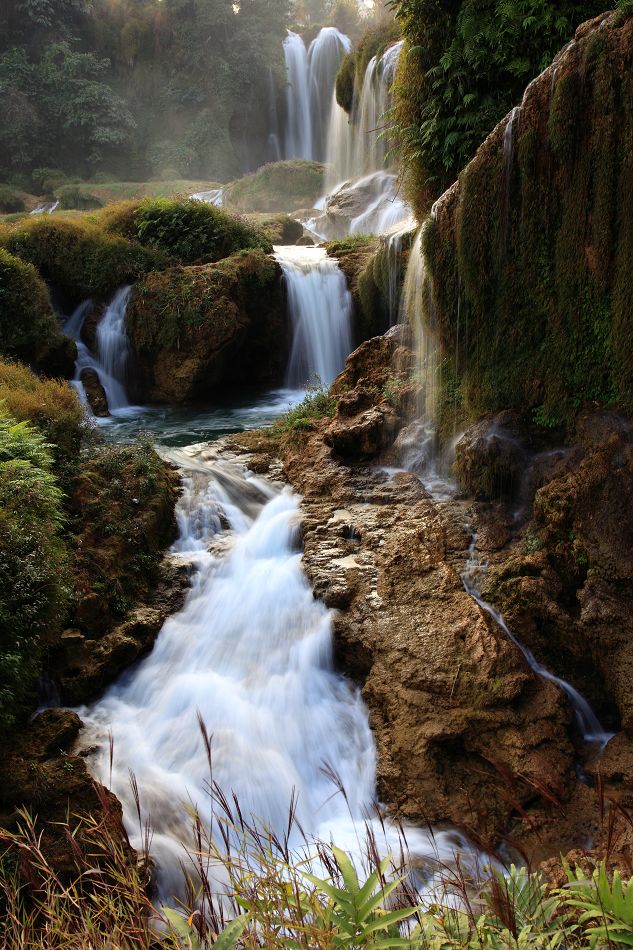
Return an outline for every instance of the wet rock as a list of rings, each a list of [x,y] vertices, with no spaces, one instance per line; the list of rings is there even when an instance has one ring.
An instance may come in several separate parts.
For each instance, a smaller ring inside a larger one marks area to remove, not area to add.
[[[510,411],[505,411],[482,420],[469,428],[456,445],[455,471],[461,487],[480,501],[502,498],[509,499],[516,497],[522,484],[524,471],[528,460],[529,439],[517,414]]]
[[[401,424],[401,419],[389,405],[375,406],[350,417],[348,404],[347,413],[340,412],[324,435],[327,444],[333,448],[334,452],[344,458],[360,460],[373,458],[389,446],[393,441]]]
[[[98,417],[105,417],[109,416],[109,408],[105,391],[101,383],[97,372],[94,369],[88,368],[82,371],[80,377],[86,393],[86,397],[94,415]]]
[[[314,239],[310,236],[306,234],[299,238],[295,243],[298,246],[303,246],[310,247],[315,245]]]

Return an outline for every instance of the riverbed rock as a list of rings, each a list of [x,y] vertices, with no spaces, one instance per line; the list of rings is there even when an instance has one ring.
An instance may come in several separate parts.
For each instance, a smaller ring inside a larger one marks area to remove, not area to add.
[[[106,394],[97,373],[94,369],[88,368],[82,371],[80,378],[85,390],[87,400],[94,415],[98,417],[105,417],[109,416],[109,409]]]

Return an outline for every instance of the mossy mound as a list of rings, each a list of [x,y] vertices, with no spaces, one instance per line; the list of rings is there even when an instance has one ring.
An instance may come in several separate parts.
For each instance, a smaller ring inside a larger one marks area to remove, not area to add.
[[[261,231],[273,245],[294,245],[303,238],[303,227],[300,221],[285,213],[274,214],[258,213],[244,215],[246,220]]]
[[[569,426],[579,409],[588,404],[616,405],[633,412],[633,20],[607,15],[578,29],[575,40],[527,90],[521,108],[497,126],[460,177],[460,181],[439,200],[425,230],[424,249],[432,290],[432,305],[426,319],[438,333],[441,354],[440,421],[444,435],[487,412],[514,407],[538,425],[553,428]]]
[[[106,231],[136,242],[149,249],[185,264],[217,261],[243,249],[258,248],[270,252],[273,246],[265,234],[253,225],[209,204],[190,199],[147,198],[139,202],[123,202],[110,206],[98,219]]]
[[[9,185],[0,184],[0,214],[11,214],[21,212],[25,210],[25,202],[20,192],[16,189]]]
[[[301,160],[293,160],[267,164],[256,171],[227,185],[224,191],[224,200],[227,207],[246,212],[290,212],[298,208],[311,208],[323,191],[324,166],[317,162]]]
[[[204,396],[223,386],[245,382],[252,384],[279,381],[285,365],[288,333],[281,289],[280,269],[276,262],[259,250],[245,251],[211,265],[175,268],[149,275],[138,283],[127,312],[128,332],[136,354],[142,397],[157,402],[183,402]]]
[[[19,358],[50,374],[68,377],[72,375],[76,356],[76,344],[61,333],[51,306],[47,288],[34,267],[0,248],[0,353],[7,356]]]
[[[167,259],[161,251],[143,246],[112,233],[108,233],[89,220],[83,219],[65,219],[40,216],[35,219],[26,219],[0,230],[0,245],[14,255],[34,265],[42,277],[62,293],[68,306],[72,306],[90,297],[104,299],[124,284],[134,282],[141,274],[166,265]]]
[[[101,199],[86,189],[78,185],[74,184],[64,186],[58,190],[59,207],[65,210],[93,210],[103,207],[103,203]]]

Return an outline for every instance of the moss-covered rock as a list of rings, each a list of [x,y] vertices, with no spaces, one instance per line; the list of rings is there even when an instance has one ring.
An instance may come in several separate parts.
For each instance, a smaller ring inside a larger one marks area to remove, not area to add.
[[[366,70],[370,60],[375,56],[379,56],[390,46],[400,38],[400,28],[394,20],[390,20],[369,29],[363,34],[352,52],[346,55],[341,62],[336,78],[336,98],[338,103],[347,113],[351,115],[355,99],[360,95]]]
[[[425,230],[424,248],[432,289],[430,311],[426,315],[439,335],[441,353],[440,420],[444,435],[482,414],[510,407],[525,413],[531,421],[548,428],[568,426],[583,404],[614,404],[633,411],[633,279],[633,20],[606,15],[580,27],[573,41],[526,91],[522,105],[493,131],[455,185],[441,197]]]
[[[259,213],[245,214],[245,220],[261,231],[273,245],[293,245],[301,243],[303,239],[303,224],[296,218],[284,213],[273,214]],[[309,243],[314,243],[311,238]]]
[[[106,230],[138,243],[173,260],[186,264],[198,262],[214,262],[243,249],[258,248],[268,251],[273,250],[269,238],[256,226],[219,208],[193,199],[146,198],[139,202],[130,201],[118,203],[109,207],[98,219]]]
[[[47,288],[34,267],[0,248],[0,354],[21,359],[51,375],[68,377],[72,375],[76,353],[75,343],[61,334],[55,315],[52,310]]]
[[[212,265],[174,268],[148,276],[138,283],[127,312],[128,331],[136,355],[143,398],[159,402],[182,402],[208,395],[219,387],[240,383],[271,383],[280,379],[285,366],[289,333],[281,288],[280,269],[276,262],[260,250],[240,253]]]
[[[307,208],[312,207],[323,191],[324,167],[321,163],[303,160],[290,160],[265,165],[253,173],[245,176],[227,185],[224,190],[224,201],[227,207],[244,212],[291,212],[299,208]]]
[[[156,268],[166,266],[166,255],[158,250],[148,248],[106,231],[86,219],[64,219],[40,216],[20,221],[0,231],[0,245],[14,255],[34,265],[44,279],[59,290],[68,306],[72,306],[90,297],[104,299],[121,286]]]

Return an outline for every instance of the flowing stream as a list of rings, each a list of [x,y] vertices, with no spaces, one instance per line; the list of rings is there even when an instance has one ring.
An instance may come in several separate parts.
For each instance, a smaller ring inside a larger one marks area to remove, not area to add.
[[[302,571],[298,529],[299,499],[292,491],[256,477],[200,446],[171,456],[183,468],[183,492],[177,511],[180,532],[172,553],[196,566],[193,584],[181,611],[167,620],[150,655],[123,676],[96,705],[79,711],[85,722],[84,747],[99,746],[90,768],[123,802],[126,825],[134,846],[143,844],[128,772],[133,769],[140,792],[142,820],[152,823],[152,852],[158,863],[158,885],[163,898],[182,891],[179,864],[192,841],[187,803],[194,803],[205,817],[210,808],[207,785],[211,778],[197,722],[199,714],[212,738],[212,779],[228,797],[236,794],[242,814],[255,816],[280,836],[286,831],[291,800],[296,800],[296,817],[306,837],[335,842],[361,861],[366,820],[372,826],[383,852],[399,850],[398,831],[372,817],[375,799],[375,750],[366,709],[357,690],[332,669],[332,612],[315,599]],[[427,832],[408,828],[407,843],[420,888],[433,888],[438,860],[453,861],[459,852],[468,867],[479,857],[457,832]],[[109,755],[108,733],[114,742],[112,768]],[[346,790],[343,796],[332,781],[332,773]],[[302,845],[295,832],[290,847]]]

